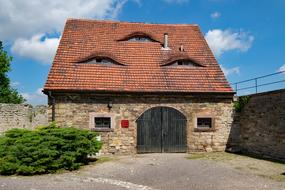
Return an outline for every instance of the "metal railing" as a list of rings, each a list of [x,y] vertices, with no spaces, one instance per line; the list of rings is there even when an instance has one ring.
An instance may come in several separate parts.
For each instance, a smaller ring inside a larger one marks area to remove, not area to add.
[[[260,79],[262,79],[274,76],[281,74],[285,74],[285,69],[284,71],[281,71],[258,77],[246,80],[233,83],[231,83],[231,85],[237,94],[240,91],[244,90],[253,89],[253,88],[255,89],[255,93],[258,93],[258,88],[261,87],[275,84],[285,82],[285,75],[283,80],[281,76],[281,81],[280,79],[268,82],[262,83],[260,83]],[[240,84],[248,83],[250,82],[254,82],[254,85],[247,86],[243,87],[239,87],[241,86]],[[284,89],[285,87],[285,86],[283,87]]]

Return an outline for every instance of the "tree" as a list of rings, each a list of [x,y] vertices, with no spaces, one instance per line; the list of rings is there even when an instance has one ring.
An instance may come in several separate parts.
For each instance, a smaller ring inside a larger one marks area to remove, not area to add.
[[[6,51],[4,51],[1,40],[0,43],[0,103],[12,103],[17,104],[25,102],[25,99],[14,89],[10,86],[10,81],[7,75],[7,73],[11,70],[10,65],[11,60],[12,62],[12,57],[8,55]]]

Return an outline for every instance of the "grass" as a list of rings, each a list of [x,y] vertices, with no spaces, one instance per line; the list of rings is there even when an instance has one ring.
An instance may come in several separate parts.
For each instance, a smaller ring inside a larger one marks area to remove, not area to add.
[[[116,159],[117,158],[111,157],[104,156],[100,157],[94,162],[91,164],[95,163],[93,164],[100,164],[106,162],[112,161]]]
[[[74,171],[80,173],[83,171],[89,170],[88,169],[88,168],[96,166],[96,165],[111,161],[114,161],[118,159],[118,158],[113,156],[107,157],[109,156],[101,156],[97,157],[90,157],[89,160],[89,164],[87,165],[82,166],[82,169],[81,169],[77,171]]]
[[[111,161],[114,161],[118,159],[118,157],[112,156],[101,156],[97,157],[90,157],[89,160],[89,165],[95,165]],[[87,167],[89,166],[87,165],[86,165]]]
[[[212,161],[219,162],[222,164],[225,164],[230,167],[237,170],[250,174],[256,175],[276,181],[281,182],[285,182],[285,164],[270,161],[259,159],[254,158],[243,155],[239,155],[225,152],[213,152],[211,153],[191,153],[188,157],[187,155],[187,159],[194,160],[208,160]]]
[[[260,176],[271,179],[275,181],[281,182],[285,182],[285,176],[281,174],[277,174],[275,175],[260,175]]]
[[[203,159],[208,160],[221,161],[225,161],[235,159],[235,158],[240,156],[241,157],[240,155],[233,154],[225,152],[212,152],[210,153],[192,153],[186,158],[191,159]]]

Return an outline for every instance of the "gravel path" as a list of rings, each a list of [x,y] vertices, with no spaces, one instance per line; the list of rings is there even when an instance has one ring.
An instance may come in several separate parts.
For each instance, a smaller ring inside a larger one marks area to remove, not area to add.
[[[79,190],[89,190],[93,189],[100,190],[110,190],[108,189],[124,190],[128,189],[133,190],[154,190],[158,189],[173,190],[171,189],[180,190],[229,190],[285,190],[285,182],[278,182],[243,171],[238,170],[225,163],[199,159],[195,160],[186,159],[187,154],[146,154],[144,155],[126,156],[107,162],[84,167],[78,171],[71,172],[67,172],[60,174],[45,175],[29,177],[18,176],[6,177],[0,177],[0,190]]]

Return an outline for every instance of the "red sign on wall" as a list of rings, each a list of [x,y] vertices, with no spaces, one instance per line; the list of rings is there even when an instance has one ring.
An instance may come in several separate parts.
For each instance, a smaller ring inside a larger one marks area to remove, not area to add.
[[[128,128],[129,126],[129,120],[121,120],[121,127],[124,128]]]

